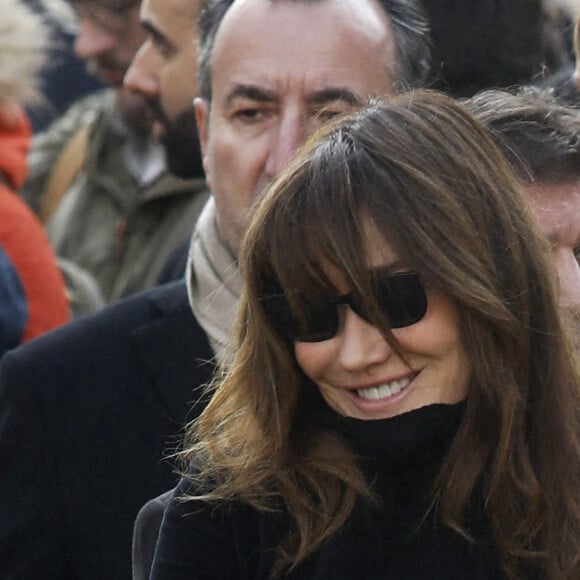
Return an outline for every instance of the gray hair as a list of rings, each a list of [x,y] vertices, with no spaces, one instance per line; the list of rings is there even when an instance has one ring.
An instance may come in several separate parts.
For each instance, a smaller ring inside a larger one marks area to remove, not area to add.
[[[551,91],[526,88],[513,93],[497,90],[482,91],[464,102],[468,109],[484,124],[510,164],[517,178],[524,183],[531,183],[535,181],[546,183],[562,183],[580,178],[580,111],[561,104],[554,97]]]

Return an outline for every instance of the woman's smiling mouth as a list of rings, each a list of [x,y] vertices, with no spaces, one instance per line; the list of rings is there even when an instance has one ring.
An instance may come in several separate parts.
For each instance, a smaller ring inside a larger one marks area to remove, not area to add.
[[[397,379],[372,387],[360,389],[356,389],[357,396],[363,399],[371,401],[375,401],[389,398],[407,389],[417,374],[407,376]]]

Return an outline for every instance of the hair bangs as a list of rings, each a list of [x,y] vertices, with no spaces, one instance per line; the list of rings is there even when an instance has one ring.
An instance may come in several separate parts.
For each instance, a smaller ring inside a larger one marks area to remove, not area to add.
[[[354,154],[351,145],[341,132],[337,132],[332,139],[311,150],[307,162],[292,167],[273,185],[270,195],[273,199],[267,210],[268,214],[262,229],[265,262],[262,279],[266,286],[261,291],[277,290],[285,293],[291,301],[300,301],[301,296],[314,296],[336,293],[334,274],[338,274],[349,285],[359,279],[366,268],[361,256],[365,256],[364,230],[361,218],[364,212],[358,191],[353,188],[349,169],[350,159]]]
[[[397,199],[404,185],[396,182],[380,155],[374,155],[365,147],[355,146],[347,125],[342,131],[340,121],[332,126],[336,128],[327,138],[306,151],[304,160],[293,165],[273,184],[262,200],[259,209],[264,212],[259,227],[260,244],[254,242],[253,255],[261,258],[251,266],[254,280],[260,280],[255,295],[284,293],[289,301],[293,315],[299,323],[305,324],[306,305],[318,297],[352,292],[368,314],[369,319],[380,329],[396,351],[402,354],[384,313],[379,306],[379,289],[376,273],[365,258],[369,253],[369,243],[377,243],[376,235],[369,242],[369,232],[374,231],[391,246],[407,265],[405,254],[400,251],[397,217],[397,202],[388,198]],[[399,193],[389,197],[391,187]]]

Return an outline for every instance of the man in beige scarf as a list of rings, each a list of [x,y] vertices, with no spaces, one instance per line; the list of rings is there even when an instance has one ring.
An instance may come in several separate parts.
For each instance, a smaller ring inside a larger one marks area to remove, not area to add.
[[[130,576],[130,545],[133,519],[143,502],[176,484],[175,474],[162,458],[186,421],[201,412],[200,387],[211,377],[212,365],[206,362],[220,352],[227,338],[239,290],[236,257],[253,201],[292,156],[304,139],[325,119],[366,102],[371,97],[422,84],[428,71],[429,49],[427,28],[416,0],[206,0],[200,23],[200,98],[195,105],[206,175],[213,199],[205,209],[194,234],[187,277],[191,309],[183,281],[126,300],[6,355],[0,370],[0,578],[38,579],[121,580]],[[166,71],[182,66],[183,75],[190,74],[193,64],[174,46],[178,38],[166,28],[173,14],[165,0],[148,0],[145,26],[156,54],[152,62]],[[93,0],[83,0],[84,9],[94,9]],[[165,111],[170,114],[170,101],[164,100]]]
[[[190,303],[196,319],[206,333],[215,354],[219,358],[227,342],[241,289],[236,259],[254,201],[292,157],[304,140],[326,119],[365,104],[372,98],[421,85],[428,72],[428,46],[420,10],[413,2],[377,2],[373,0],[338,2],[332,0],[291,2],[287,0],[237,0],[226,14],[214,38],[203,32],[211,30],[214,15],[226,7],[227,1],[217,0],[200,21],[200,97],[195,102],[204,166],[212,196],[199,219],[192,237],[186,275]],[[134,580],[147,579],[166,495],[151,501],[141,512],[136,522],[134,541]],[[399,21],[391,21],[384,7],[401,10]]]
[[[414,2],[378,2],[374,0],[339,2],[332,0],[317,2],[302,1],[238,0],[224,18],[215,38],[203,31],[211,26],[211,19],[201,20],[200,96],[195,103],[205,170],[214,200],[207,207],[200,219],[192,240],[187,277],[190,300],[195,316],[208,335],[215,352],[219,353],[227,340],[240,287],[235,260],[253,202],[264,188],[286,164],[303,141],[325,119],[363,104],[371,98],[419,85],[425,80],[428,70],[428,50],[424,35],[424,23]],[[217,14],[229,3],[217,0],[212,8]],[[398,19],[390,19],[389,10],[400,11]]]

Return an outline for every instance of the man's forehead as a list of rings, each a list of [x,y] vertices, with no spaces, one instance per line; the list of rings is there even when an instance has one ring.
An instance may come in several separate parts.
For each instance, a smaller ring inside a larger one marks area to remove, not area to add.
[[[385,26],[392,32],[390,19],[386,11],[377,0],[235,0],[225,14],[217,32],[216,39],[223,35],[231,35],[231,29],[242,32],[245,28],[239,23],[253,23],[263,27],[264,33],[268,32],[269,20],[282,13],[289,23],[292,16],[302,14],[308,17],[315,12],[321,16],[325,15],[337,24],[341,18],[349,20],[366,31],[371,28],[373,32],[382,32]],[[309,28],[315,30],[319,22],[311,20]]]
[[[212,77],[215,89],[218,84],[228,95],[237,91],[237,86],[255,86],[273,93],[283,94],[298,90],[305,95],[345,89],[359,100],[391,92],[394,76],[396,48],[390,24],[380,9],[375,7],[374,0],[323,0],[316,2],[292,2],[288,0],[237,0],[225,17],[218,31],[212,55]]]

